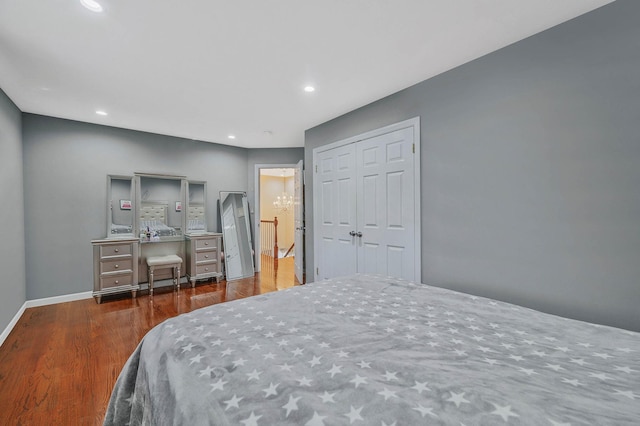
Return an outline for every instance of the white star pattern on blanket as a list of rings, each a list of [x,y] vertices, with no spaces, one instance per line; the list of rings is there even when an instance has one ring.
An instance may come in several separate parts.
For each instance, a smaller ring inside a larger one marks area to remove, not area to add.
[[[568,424],[599,423],[592,416],[600,415],[618,425],[640,416],[639,404],[628,406],[640,399],[640,344],[638,334],[555,317],[496,301],[388,278],[357,276],[352,279],[315,283],[281,292],[209,307],[169,320],[158,327],[168,333],[164,349],[172,364],[181,363],[181,378],[193,388],[193,398],[206,398],[210,412],[223,414],[230,423],[249,425],[294,424],[319,425],[347,424],[408,425],[434,421],[450,424]],[[275,309],[267,309],[276,297],[287,299]],[[554,394],[553,404],[548,403],[549,391]],[[144,396],[135,393],[132,404]]]

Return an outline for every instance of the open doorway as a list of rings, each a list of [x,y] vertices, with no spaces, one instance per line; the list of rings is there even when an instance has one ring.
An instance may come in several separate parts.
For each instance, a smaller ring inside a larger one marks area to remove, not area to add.
[[[282,288],[305,282],[303,274],[299,273],[300,265],[303,261],[302,246],[300,239],[302,228],[299,223],[302,209],[301,192],[299,181],[301,176],[301,164],[289,165],[265,165],[257,166],[256,215],[255,231],[256,257],[256,265],[262,279],[273,279],[275,287]],[[302,280],[295,278],[301,274]]]

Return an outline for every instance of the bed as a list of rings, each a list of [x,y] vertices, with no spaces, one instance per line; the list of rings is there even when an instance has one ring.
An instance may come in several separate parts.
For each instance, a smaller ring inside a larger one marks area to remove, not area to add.
[[[640,421],[640,333],[557,317],[510,304],[407,281],[380,276],[357,275],[315,283],[207,307],[168,320],[155,327],[142,340],[125,365],[113,390],[104,424],[263,425],[409,425],[426,424],[481,425],[637,425]]]

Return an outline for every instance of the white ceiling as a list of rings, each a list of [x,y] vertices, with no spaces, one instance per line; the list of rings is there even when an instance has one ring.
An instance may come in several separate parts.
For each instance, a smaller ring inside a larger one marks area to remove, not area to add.
[[[260,176],[269,176],[278,177],[289,178],[294,176],[295,168],[260,168]]]
[[[25,112],[244,147],[302,147],[304,130],[610,2],[605,0],[247,0],[233,1],[211,0],[97,0],[105,10],[101,13],[90,12],[76,0],[0,0],[0,88]],[[314,85],[317,90],[311,94],[303,91],[305,85]],[[107,112],[107,116],[96,115],[98,108]]]

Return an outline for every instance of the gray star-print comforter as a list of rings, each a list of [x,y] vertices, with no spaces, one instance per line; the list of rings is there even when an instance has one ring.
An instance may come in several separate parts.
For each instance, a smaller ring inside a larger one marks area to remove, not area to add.
[[[167,320],[148,332],[125,365],[114,389],[105,420],[106,425],[343,425],[500,425],[640,425],[640,333],[571,320],[488,299],[387,277],[356,275],[350,277],[319,282],[205,308]]]

